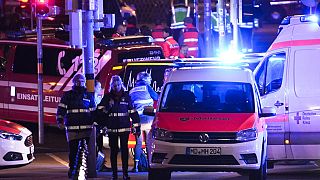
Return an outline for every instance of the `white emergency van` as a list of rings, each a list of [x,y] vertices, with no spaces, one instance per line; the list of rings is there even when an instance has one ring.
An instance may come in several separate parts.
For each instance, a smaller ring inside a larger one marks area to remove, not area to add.
[[[315,17],[309,15],[305,16],[296,16],[285,18],[279,28],[279,34],[254,72],[257,85],[260,91],[262,106],[266,106],[275,107],[277,116],[266,120],[268,127],[268,160],[272,163],[281,160],[313,160],[320,159],[320,77],[320,27],[314,20]]]
[[[171,171],[231,171],[245,173],[249,173],[250,179],[258,180],[266,178],[266,156],[267,136],[266,125],[263,117],[272,116],[274,108],[262,108],[260,101],[260,96],[251,70],[239,67],[212,66],[206,67],[181,67],[173,69],[167,78],[165,85],[161,93],[151,131],[148,136],[147,146],[149,163],[150,167],[148,177],[150,179],[171,179]]]

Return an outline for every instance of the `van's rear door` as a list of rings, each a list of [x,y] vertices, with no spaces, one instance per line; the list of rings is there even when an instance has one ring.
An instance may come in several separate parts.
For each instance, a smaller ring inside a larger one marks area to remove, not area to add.
[[[320,154],[318,150],[320,147],[320,103],[320,73],[319,69],[320,63],[319,59],[320,55],[320,49],[313,46],[309,48],[305,46],[306,47],[298,49],[292,52],[291,60],[289,75],[290,79],[289,88],[289,109],[290,139],[292,152],[295,159],[320,159]]]

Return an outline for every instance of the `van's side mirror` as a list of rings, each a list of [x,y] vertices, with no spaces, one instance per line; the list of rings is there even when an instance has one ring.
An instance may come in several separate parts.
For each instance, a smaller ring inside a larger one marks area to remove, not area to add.
[[[262,114],[261,112],[260,117],[269,117],[277,115],[276,114],[276,109],[273,107],[266,107],[262,108]]]
[[[153,106],[145,106],[144,109],[143,114],[146,115],[151,116],[155,116],[155,110]]]

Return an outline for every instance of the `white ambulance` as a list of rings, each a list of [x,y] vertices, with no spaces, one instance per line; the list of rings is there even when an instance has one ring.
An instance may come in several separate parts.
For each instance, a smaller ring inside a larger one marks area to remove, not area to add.
[[[273,108],[261,107],[259,93],[253,77],[252,71],[246,68],[218,66],[206,67],[185,67],[174,69],[169,75],[159,99],[155,117],[152,125],[152,129],[148,136],[147,142],[149,163],[150,167],[148,177],[150,179],[171,179],[171,171],[231,171],[245,173],[249,173],[249,177],[253,180],[266,179],[266,158],[267,136],[266,125],[263,117],[272,116]]]
[[[266,120],[268,127],[268,161],[272,166],[273,162],[284,160],[313,160],[320,159],[320,69],[320,27],[314,20],[314,16],[306,15],[296,16],[285,18],[279,28],[279,34],[254,72],[257,85],[260,91],[262,106],[266,106],[275,107],[277,116]]]

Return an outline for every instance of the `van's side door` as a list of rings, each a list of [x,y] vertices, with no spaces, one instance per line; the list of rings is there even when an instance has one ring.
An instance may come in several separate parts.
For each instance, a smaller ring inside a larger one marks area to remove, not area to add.
[[[277,116],[270,118],[266,119],[268,126],[268,159],[287,159],[287,148],[284,143],[287,138],[288,125],[287,102],[288,101],[286,95],[287,88],[286,84],[287,82],[286,61],[288,50],[284,49],[279,51],[269,54],[257,68],[255,71],[255,76],[256,82],[258,86],[261,98],[262,107],[275,107]]]

